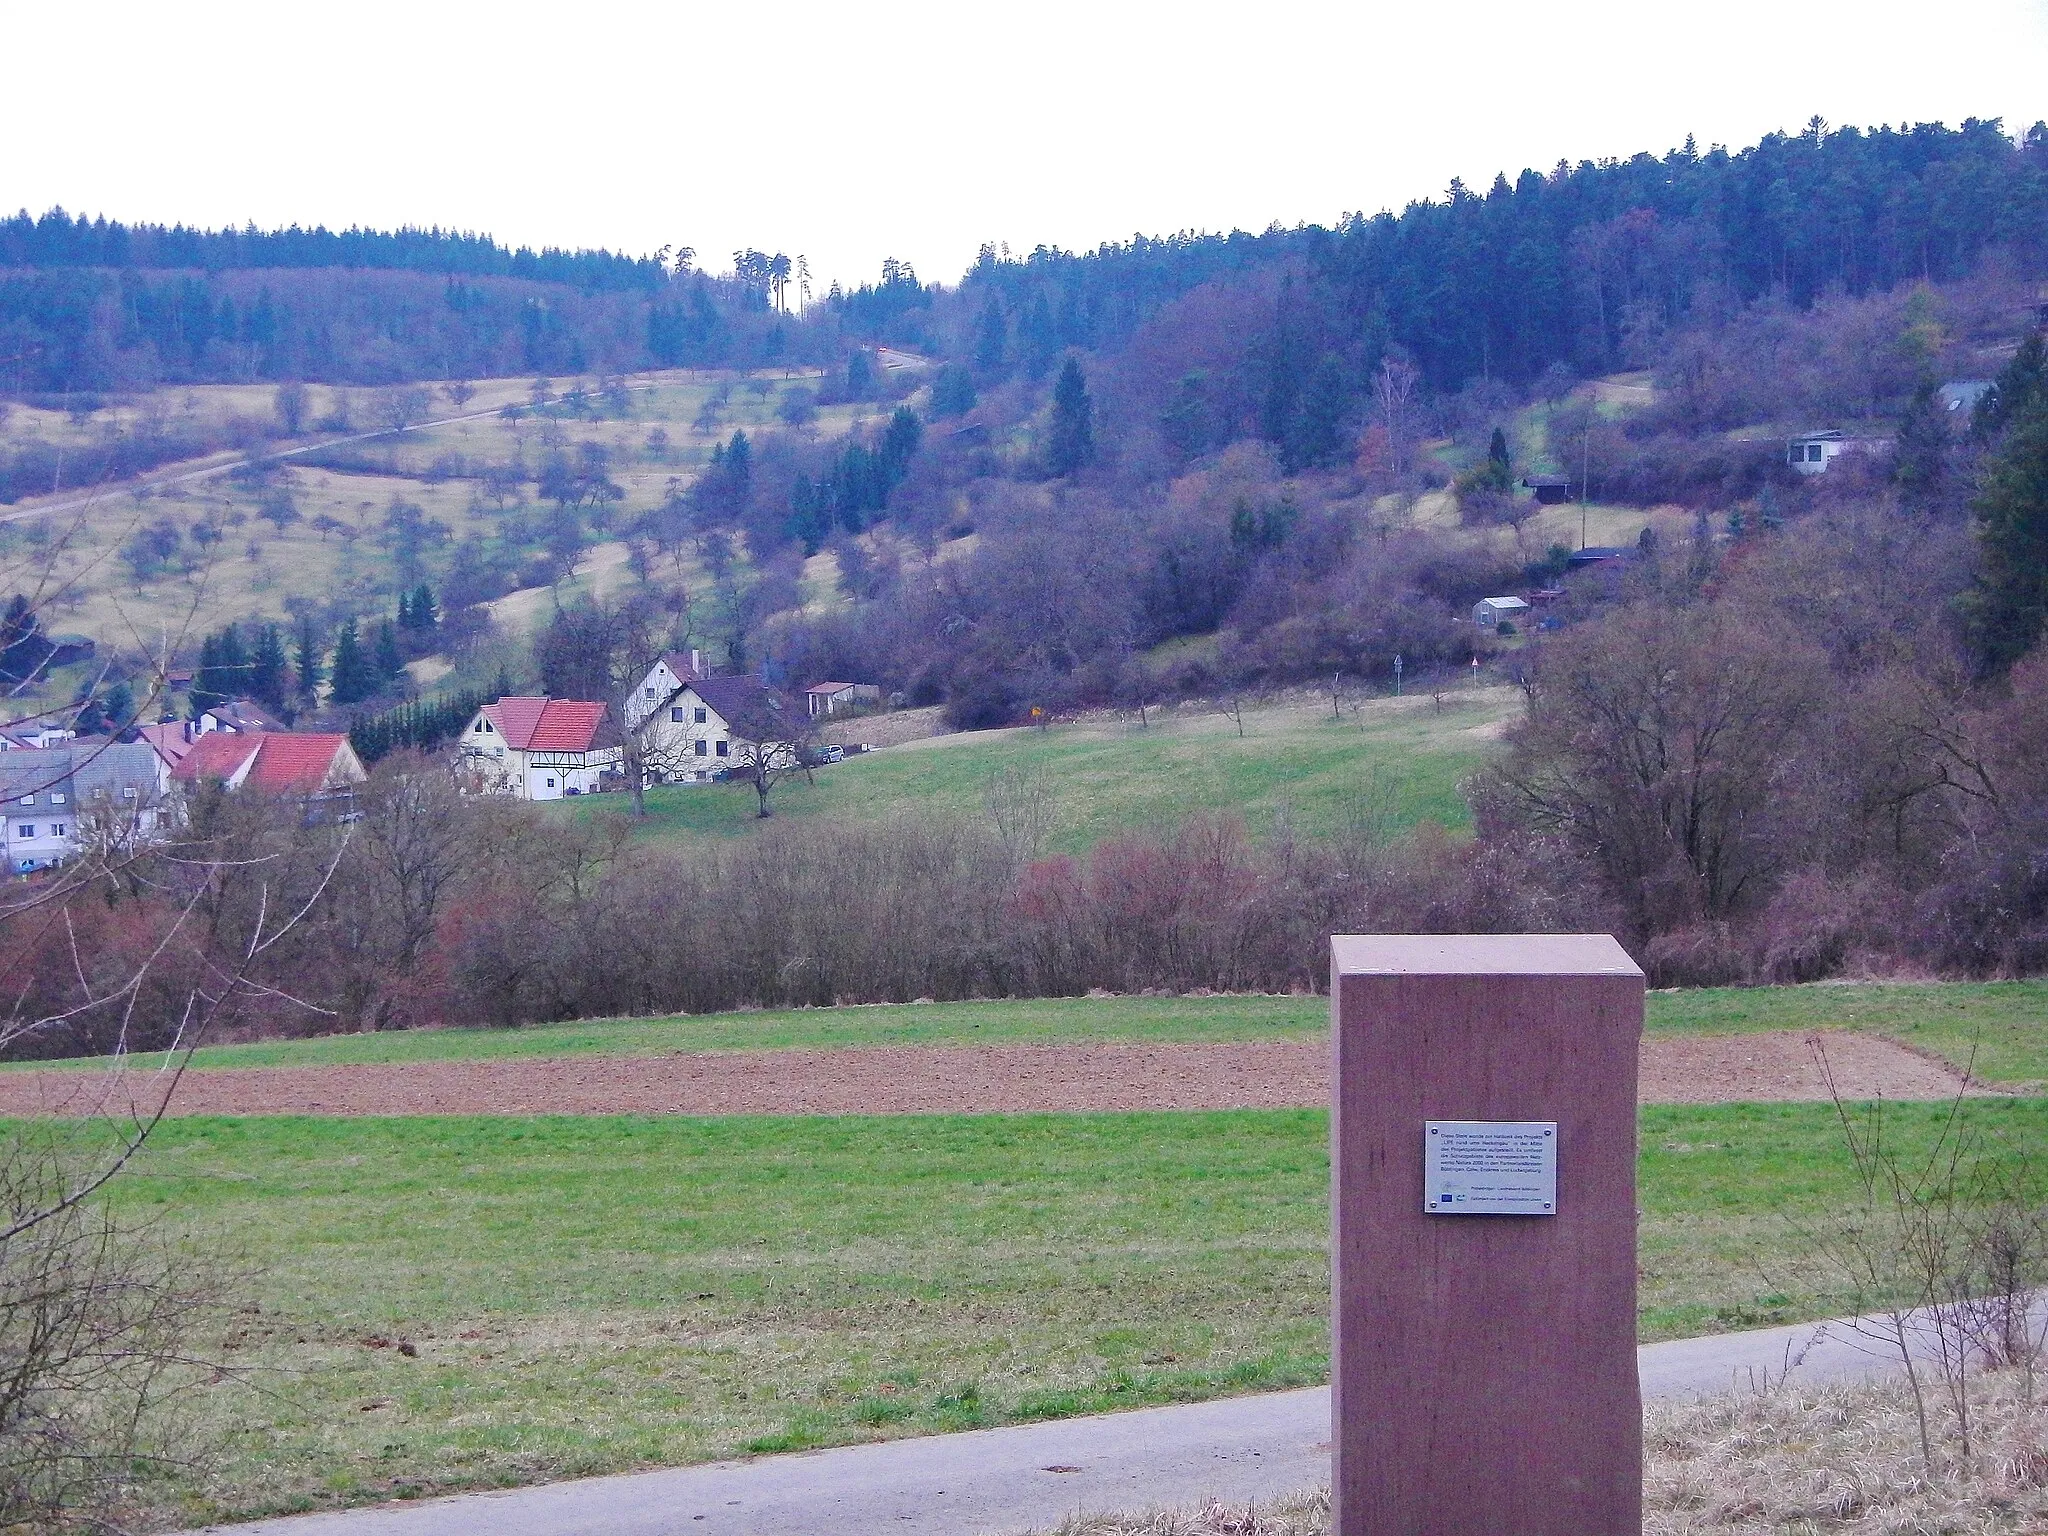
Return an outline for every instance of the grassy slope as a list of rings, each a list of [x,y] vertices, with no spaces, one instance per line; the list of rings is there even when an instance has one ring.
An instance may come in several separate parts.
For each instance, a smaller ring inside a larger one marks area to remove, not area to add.
[[[937,812],[979,814],[990,779],[1001,769],[1044,770],[1060,813],[1053,848],[1077,852],[1118,831],[1171,827],[1192,812],[1242,815],[1254,835],[1267,834],[1282,813],[1308,835],[1333,831],[1352,815],[1376,813],[1398,830],[1429,819],[1457,829],[1470,825],[1470,813],[1456,786],[1489,755],[1492,735],[1515,707],[1511,689],[1452,694],[1441,713],[1426,699],[1380,700],[1349,708],[1341,721],[1313,706],[1245,710],[1243,736],[1219,713],[1158,715],[1149,729],[1121,722],[967,733],[885,750],[820,770],[814,788],[796,780],[775,791],[776,819],[876,820]],[[742,835],[755,827],[753,792],[745,786],[704,785],[664,788],[649,795],[650,836]],[[572,805],[559,814],[590,813]]]
[[[201,1068],[311,1065],[738,1049],[823,1048],[867,1045],[1045,1043],[1066,1040],[1252,1040],[1316,1034],[1327,1026],[1327,1000],[1320,997],[1225,996],[1092,999],[1064,998],[768,1011],[649,1019],[592,1020],[508,1030],[446,1030],[347,1035],[207,1047],[196,1056]],[[1989,1082],[2022,1083],[2048,1078],[2048,981],[1985,984],[1958,983],[1723,989],[1652,993],[1646,1003],[1650,1033],[1738,1033],[1772,1029],[1870,1029],[1968,1064]],[[15,1064],[21,1071],[55,1063]]]
[[[229,1457],[199,1513],[263,1511],[421,1490],[493,1484],[1198,1397],[1321,1379],[1327,1366],[1326,1119],[1319,1112],[1221,1114],[753,1119],[193,1120],[168,1124],[118,1198],[257,1268],[261,1312],[237,1316],[232,1358],[255,1370],[244,1387],[210,1394]],[[1843,1199],[1849,1177],[1825,1106],[1653,1109],[1644,1113],[1642,1337],[1660,1338],[1829,1312],[1843,1300],[1824,1279],[1772,1272],[1790,1229]],[[2048,1100],[1987,1103],[1977,1112],[2008,1130],[2042,1134]],[[1924,1136],[1939,1107],[1896,1110],[1898,1135]],[[365,1340],[409,1340],[417,1359]]]
[[[470,481],[428,479],[434,459],[451,453],[500,464],[522,456],[530,471],[543,460],[549,428],[530,416],[515,425],[490,416],[352,445],[351,450],[392,464],[392,475],[343,474],[296,465],[289,470],[302,520],[281,534],[255,515],[259,497],[224,477],[156,490],[138,500],[130,482],[109,483],[85,512],[0,523],[0,564],[36,560],[50,537],[63,545],[55,563],[68,582],[46,625],[94,634],[107,644],[136,646],[146,638],[201,633],[233,618],[286,616],[286,598],[348,596],[370,611],[386,607],[392,558],[376,534],[393,498],[414,502],[449,526],[452,537],[495,535],[497,514],[474,504]],[[658,385],[633,391],[630,417],[561,420],[560,441],[572,458],[582,442],[601,442],[613,451],[614,479],[626,492],[620,520],[661,501],[670,476],[692,477],[718,437],[772,425],[782,392],[814,383],[810,378],[764,378],[765,393],[737,374],[677,372],[635,377]],[[117,552],[138,527],[167,516],[181,528],[216,521],[227,523],[227,535],[208,566],[135,584]],[[268,421],[275,387],[201,386],[160,392],[156,400],[170,415],[214,424],[236,415]],[[0,425],[0,447],[31,434],[82,443],[111,423],[131,418],[141,406],[116,406],[79,428],[48,412],[15,410]],[[480,380],[466,413],[529,399],[532,379]],[[731,385],[731,397],[716,425],[699,432],[693,424],[707,399],[720,384]],[[828,437],[854,420],[855,406],[822,411],[815,429]],[[373,390],[350,389],[358,431],[371,430]],[[356,535],[320,534],[310,524],[323,515],[339,520]],[[311,389],[314,418],[331,411],[336,390]],[[656,427],[670,437],[668,452],[655,455],[645,442]],[[457,413],[437,391],[430,416]],[[166,464],[143,478],[177,475],[184,466]],[[557,395],[576,381],[555,379]],[[33,499],[7,512],[31,510]]]

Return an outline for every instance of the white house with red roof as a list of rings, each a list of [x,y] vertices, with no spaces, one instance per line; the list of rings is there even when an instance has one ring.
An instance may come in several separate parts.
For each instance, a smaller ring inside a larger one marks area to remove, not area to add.
[[[318,797],[344,793],[367,778],[367,771],[345,735],[337,733],[301,733],[221,730],[206,733],[193,740],[169,771],[173,783],[190,786],[205,781],[217,781],[230,791],[251,788],[269,793]]]
[[[561,699],[544,696],[507,696],[482,707],[458,740],[461,764],[482,790],[530,800],[548,800],[598,792],[603,773],[619,769],[622,755],[620,740],[608,706],[604,702]]]

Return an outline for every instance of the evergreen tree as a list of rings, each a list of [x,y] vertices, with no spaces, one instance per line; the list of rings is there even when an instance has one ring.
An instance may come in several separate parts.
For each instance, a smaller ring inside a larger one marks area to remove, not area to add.
[[[943,418],[961,415],[975,407],[977,395],[971,371],[960,364],[948,364],[941,370],[932,390],[932,412],[935,417]]]
[[[216,635],[210,633],[202,637],[199,657],[189,694],[190,704],[195,718],[225,701],[224,696],[216,691],[215,682],[219,669],[220,642]]]
[[[2002,370],[1990,389],[1981,396],[1973,409],[1971,433],[1980,442],[1995,438],[2012,422],[2025,414],[2048,393],[2048,352],[2041,332],[2037,330],[2028,335]]]
[[[1058,348],[1058,332],[1046,294],[1042,289],[1035,294],[1031,305],[1026,312],[1021,331],[1029,376],[1034,380],[1042,378]]]
[[[381,620],[376,629],[373,663],[377,674],[379,688],[400,676],[404,667],[404,656],[398,643],[396,626],[389,620]]]
[[[310,616],[301,618],[297,636],[295,662],[295,692],[302,705],[309,709],[317,706],[319,689],[323,679],[321,657],[323,648]]]
[[[437,628],[439,617],[438,606],[432,588],[425,582],[421,582],[415,589],[406,608],[405,617],[409,617],[410,623],[405,626],[424,636],[432,634]]]
[[[1948,437],[1946,413],[1935,382],[1926,379],[1917,387],[1898,425],[1895,447],[1894,478],[1899,487],[1902,503],[1911,510],[1924,510],[1938,503],[1944,483]]]
[[[2005,442],[1989,463],[1974,506],[1982,565],[1976,589],[1969,596],[1966,617],[1986,674],[2002,673],[2037,643],[2048,620],[2048,397],[2037,395],[2012,421]]]
[[[351,617],[341,627],[334,650],[330,679],[330,700],[337,704],[353,704],[370,697],[377,689],[379,680],[374,669],[374,663],[362,645],[357,621]]]
[[[1007,347],[1007,329],[1001,305],[996,295],[991,292],[984,306],[978,323],[974,356],[974,365],[986,375],[998,375],[1004,367]]]
[[[1083,374],[1076,360],[1070,357],[1063,366],[1053,392],[1053,405],[1047,463],[1055,475],[1070,474],[1093,461],[1095,450],[1092,427],[1092,404]]]
[[[109,729],[103,702],[98,698],[89,679],[78,686],[72,702],[73,712],[70,728],[83,736],[99,734]]]
[[[1282,463],[1290,473],[1305,468],[1328,464],[1341,455],[1346,445],[1344,423],[1348,412],[1349,396],[1342,368],[1334,356],[1325,356],[1312,374],[1282,441]]]
[[[116,681],[107,691],[101,701],[108,727],[112,731],[122,731],[136,723],[137,708],[132,687],[126,680]]]
[[[39,617],[34,607],[24,595],[17,593],[10,600],[0,620],[0,682],[20,683],[41,676],[53,647],[43,635]]]
[[[274,712],[281,713],[286,709],[290,687],[289,667],[282,635],[276,624],[264,624],[257,632],[250,665],[248,691],[250,696]]]
[[[231,624],[202,640],[199,663],[190,696],[196,715],[250,692],[250,660],[237,625]]]
[[[902,478],[921,441],[922,425],[915,413],[905,407],[897,407],[885,432],[877,458],[881,483],[876,510],[885,505],[887,495]]]
[[[1492,432],[1489,445],[1489,460],[1498,467],[1498,474],[1504,480],[1512,478],[1512,465],[1504,430],[1497,425]]]

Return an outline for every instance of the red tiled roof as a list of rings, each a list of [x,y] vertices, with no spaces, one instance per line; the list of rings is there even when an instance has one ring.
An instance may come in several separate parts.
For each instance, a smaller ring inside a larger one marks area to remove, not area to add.
[[[165,762],[174,766],[189,752],[194,740],[188,735],[189,722],[172,721],[140,727],[136,733],[146,744],[150,745]]]
[[[265,738],[263,733],[245,733],[218,731],[199,736],[171,769],[172,777],[185,783],[203,778],[232,779],[251,756],[258,752]]]
[[[258,737],[261,749],[246,782],[261,789],[276,791],[321,789],[335,774],[337,759],[347,746],[347,736],[337,733],[246,733]]]
[[[601,702],[555,699],[545,696],[506,696],[482,709],[508,746],[518,750],[561,752],[586,752],[593,748],[597,734],[605,719],[607,706]]]

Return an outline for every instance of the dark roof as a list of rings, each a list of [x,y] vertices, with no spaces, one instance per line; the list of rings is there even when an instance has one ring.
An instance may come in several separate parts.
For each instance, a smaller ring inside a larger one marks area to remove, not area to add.
[[[688,685],[735,733],[748,740],[769,740],[788,722],[797,720],[802,716],[784,696],[751,675],[697,678]]]
[[[1592,546],[1570,553],[1569,564],[1581,565],[1629,559],[1639,552],[1635,547],[1603,546]]]

